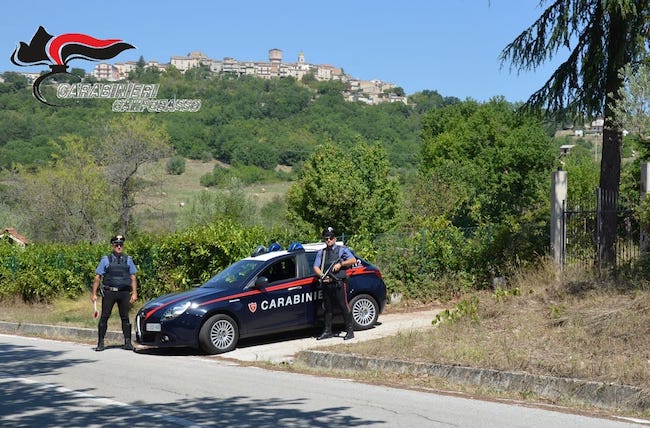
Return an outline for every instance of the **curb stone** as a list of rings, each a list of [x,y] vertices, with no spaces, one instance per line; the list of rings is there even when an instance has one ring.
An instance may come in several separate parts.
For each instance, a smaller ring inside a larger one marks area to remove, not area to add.
[[[650,389],[607,383],[569,378],[560,378],[548,376],[534,375],[522,372],[509,372],[460,366],[389,360],[356,356],[349,354],[339,354],[310,350],[298,352],[296,360],[308,366],[350,371],[373,370],[415,375],[426,374],[442,378],[454,384],[486,387],[500,391],[533,393],[539,396],[550,399],[564,399],[605,409],[646,410],[650,408]]]
[[[85,340],[97,341],[97,328],[82,328],[24,323],[4,322],[0,321],[0,333],[19,335],[31,335],[50,338],[65,338]],[[121,331],[107,331],[105,338],[106,341],[123,342],[123,335]]]

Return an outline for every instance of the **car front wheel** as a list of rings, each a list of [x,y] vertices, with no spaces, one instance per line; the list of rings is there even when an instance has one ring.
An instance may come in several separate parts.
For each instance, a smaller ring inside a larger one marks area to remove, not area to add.
[[[218,354],[231,351],[235,348],[239,338],[239,332],[237,324],[230,316],[222,314],[217,314],[208,319],[201,328],[199,335],[199,341],[201,349],[208,354]]]
[[[363,294],[354,297],[350,302],[350,309],[352,314],[353,322],[355,330],[364,330],[372,328],[377,321],[379,313],[379,307],[376,301],[372,296]]]

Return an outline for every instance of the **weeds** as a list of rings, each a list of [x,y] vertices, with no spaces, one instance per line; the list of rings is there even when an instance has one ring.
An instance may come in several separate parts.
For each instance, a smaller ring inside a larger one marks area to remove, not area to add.
[[[630,289],[629,283],[621,285],[612,279],[596,279],[583,282],[578,286],[573,276],[565,277],[550,272],[547,267],[542,266],[533,271],[519,272],[509,280],[509,286],[465,295],[454,307],[441,312],[431,323],[436,327],[410,338],[408,345],[393,338],[380,339],[380,344],[372,343],[372,350],[363,349],[370,344],[361,343],[340,348],[340,352],[350,352],[382,358],[396,358],[445,364],[455,364],[509,371],[524,371],[534,374],[586,379],[645,387],[650,384],[650,293],[647,286]]]

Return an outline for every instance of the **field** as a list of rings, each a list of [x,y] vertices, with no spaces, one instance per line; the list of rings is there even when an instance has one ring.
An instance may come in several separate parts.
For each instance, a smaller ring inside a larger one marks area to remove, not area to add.
[[[182,175],[171,175],[166,173],[165,165],[168,159],[163,159],[157,163],[144,165],[139,172],[139,177],[151,185],[143,193],[138,195],[136,213],[136,217],[140,230],[147,232],[171,232],[175,230],[177,218],[185,210],[189,209],[194,199],[202,192],[223,192],[223,190],[201,186],[200,179],[204,174],[211,173],[217,164],[227,169],[229,166],[213,161],[207,162],[187,159],[185,171]],[[246,196],[260,208],[277,197],[284,197],[290,185],[290,182],[275,182],[277,183],[257,184],[248,186],[244,189]]]

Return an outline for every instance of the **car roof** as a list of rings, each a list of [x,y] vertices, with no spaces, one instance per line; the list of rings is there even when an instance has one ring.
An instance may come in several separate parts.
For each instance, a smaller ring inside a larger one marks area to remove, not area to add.
[[[246,260],[255,260],[265,262],[278,257],[296,252],[297,251],[280,250],[267,252],[256,256],[250,256],[243,259]],[[325,248],[326,244],[323,242],[316,243],[312,243],[302,244],[301,245],[305,252],[315,252],[321,249]],[[344,245],[340,242],[336,242],[335,245]]]

